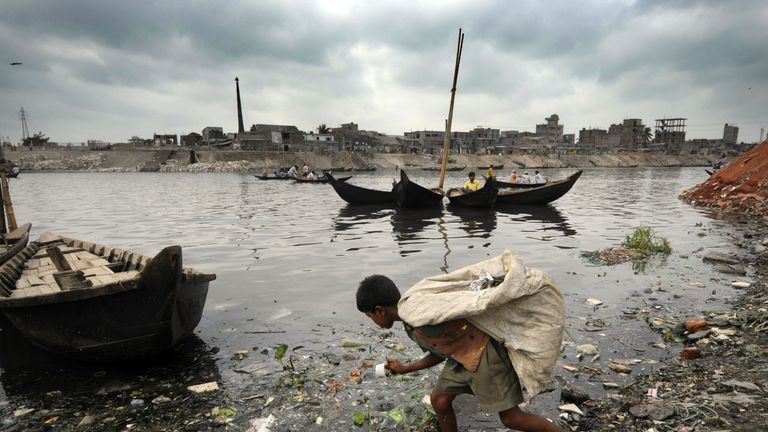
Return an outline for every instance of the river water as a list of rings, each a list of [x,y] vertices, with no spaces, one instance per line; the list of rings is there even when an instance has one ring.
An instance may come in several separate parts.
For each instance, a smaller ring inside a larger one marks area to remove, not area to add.
[[[568,194],[546,207],[514,207],[491,210],[458,210],[449,208],[433,211],[382,209],[359,209],[347,206],[328,185],[297,184],[287,181],[260,181],[249,174],[77,173],[24,173],[10,184],[17,221],[33,223],[32,239],[46,230],[152,255],[171,243],[183,246],[184,264],[218,275],[211,284],[206,309],[196,334],[205,349],[218,348],[214,367],[225,382],[229,379],[232,352],[241,348],[270,347],[279,343],[321,350],[338,343],[346,333],[373,326],[355,307],[354,294],[358,281],[372,273],[388,274],[403,290],[422,278],[454,270],[509,250],[521,256],[527,266],[541,269],[553,275],[566,299],[568,329],[567,342],[600,344],[604,358],[657,357],[677,354],[650,347],[627,347],[627,335],[651,342],[658,339],[641,318],[627,321],[621,311],[627,307],[690,310],[706,305],[715,310],[735,293],[729,287],[730,280],[701,262],[703,252],[730,250],[732,228],[709,213],[680,201],[677,194],[707,178],[702,168],[631,168],[627,169],[588,169]],[[675,252],[665,260],[652,260],[644,270],[632,263],[601,267],[582,258],[581,252],[618,245],[635,226],[646,225],[668,238]],[[25,377],[37,368],[51,367],[43,352],[1,340],[0,399],[30,392],[67,387],[50,376],[41,388],[23,385]],[[390,189],[393,176],[387,173],[356,174],[349,182],[371,188]],[[428,187],[437,184],[435,173],[412,172],[412,180]],[[448,173],[447,187],[463,184],[466,173]],[[548,178],[560,179],[573,170],[544,170]],[[600,298],[605,304],[597,309],[584,303],[587,298]],[[564,362],[575,361],[573,349],[564,351]],[[12,332],[5,323],[0,336]]]

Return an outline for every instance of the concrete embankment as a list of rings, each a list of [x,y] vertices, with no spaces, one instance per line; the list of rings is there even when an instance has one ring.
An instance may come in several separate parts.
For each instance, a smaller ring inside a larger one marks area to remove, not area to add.
[[[6,158],[17,164],[23,172],[59,172],[64,171],[93,172],[243,172],[267,170],[271,172],[280,167],[307,164],[314,170],[343,169],[362,169],[371,166],[381,169],[400,167],[419,169],[423,167],[436,167],[439,163],[438,159],[429,155],[379,154],[372,155],[343,152],[326,155],[304,152],[219,151],[205,150],[195,151],[192,158],[190,151],[177,149],[155,149],[130,151],[18,151],[6,153]],[[450,157],[450,166],[471,169],[492,164],[496,166],[503,165],[505,169],[528,168],[644,167],[709,166],[720,158],[714,155],[666,155],[651,153],[620,153],[599,155],[565,154],[536,155],[526,154],[490,155],[456,155]]]

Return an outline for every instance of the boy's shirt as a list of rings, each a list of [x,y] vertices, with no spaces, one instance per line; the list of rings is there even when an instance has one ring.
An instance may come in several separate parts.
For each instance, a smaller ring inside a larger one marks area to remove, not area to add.
[[[471,372],[475,372],[487,345],[490,340],[490,336],[476,327],[465,319],[458,319],[443,323],[418,327],[414,327],[404,321],[405,333],[424,350],[442,358],[448,359],[447,367],[455,368],[459,364]]]

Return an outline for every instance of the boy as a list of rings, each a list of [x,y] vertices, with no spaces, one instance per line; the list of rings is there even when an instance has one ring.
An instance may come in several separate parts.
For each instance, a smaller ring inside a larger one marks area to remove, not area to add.
[[[523,431],[564,432],[544,417],[523,412],[518,406],[524,400],[518,378],[503,345],[491,339],[489,335],[463,319],[456,319],[435,325],[428,325],[416,328],[401,319],[398,312],[398,303],[401,298],[400,292],[392,280],[383,275],[372,275],[361,281],[356,296],[358,309],[381,327],[388,329],[397,321],[403,321],[407,335],[429,354],[420,359],[405,365],[394,359],[388,359],[388,369],[394,374],[402,374],[429,368],[447,360],[430,397],[442,432],[457,432],[457,423],[452,403],[456,396],[463,393],[474,394],[483,410],[498,412],[502,423],[507,427]]]
[[[479,190],[481,188],[481,184],[475,177],[475,173],[473,172],[469,172],[468,176],[469,180],[465,182],[463,188],[466,192],[470,192]]]

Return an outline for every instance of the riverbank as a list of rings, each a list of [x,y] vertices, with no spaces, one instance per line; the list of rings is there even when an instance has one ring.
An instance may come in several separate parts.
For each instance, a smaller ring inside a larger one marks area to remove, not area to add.
[[[279,167],[307,164],[314,170],[343,169],[347,170],[375,168],[384,171],[397,167],[416,170],[438,166],[439,161],[428,155],[380,154],[368,155],[342,152],[329,155],[301,152],[260,152],[200,150],[191,155],[189,151],[164,149],[160,150],[112,151],[26,151],[6,152],[6,158],[18,165],[22,171],[34,172],[260,172],[265,169],[271,172]],[[666,155],[651,153],[620,153],[593,155],[569,154],[533,155],[525,154],[495,155],[461,155],[451,156],[450,167],[464,167],[467,172],[487,165],[502,166],[508,171],[512,169],[610,167],[657,167],[710,166],[720,158],[715,155]]]

